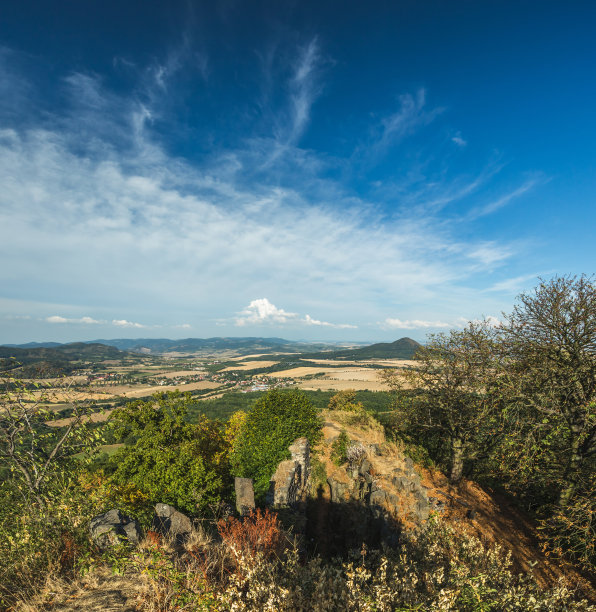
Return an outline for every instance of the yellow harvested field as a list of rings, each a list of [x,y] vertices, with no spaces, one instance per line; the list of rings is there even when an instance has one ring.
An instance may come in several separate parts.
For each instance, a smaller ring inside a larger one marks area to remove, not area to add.
[[[346,368],[325,368],[307,367],[305,366],[274,373],[274,377],[296,378],[298,387],[307,390],[343,390],[347,389],[388,391],[389,387],[384,383],[378,379],[378,370],[367,368],[348,367]],[[324,373],[324,377],[306,380],[298,380],[302,377],[320,373]]]
[[[349,361],[328,359],[303,359],[303,361],[307,361],[312,363],[316,363],[324,365],[344,365],[348,366],[359,365],[364,362],[353,361]]]
[[[412,366],[416,363],[414,360],[385,359],[377,359],[375,360],[369,360],[361,362],[362,363],[378,365],[389,368],[400,368]]]
[[[136,386],[131,386],[123,385],[110,388],[110,393],[113,395],[128,397],[141,397],[153,394],[153,393],[177,390],[184,391],[190,391],[208,389],[215,389],[221,386],[220,383],[209,381],[200,381],[187,384],[172,385]]]
[[[23,382],[37,382],[42,388],[54,386],[62,388],[66,388],[70,385],[75,384],[86,384],[87,380],[87,376],[81,375],[76,376],[45,378],[40,379],[38,378],[22,378]]]
[[[282,371],[273,373],[270,375],[274,377],[289,378],[296,378],[319,373],[324,373],[326,374],[334,371],[334,369],[321,367],[321,368],[305,366],[301,366]]]
[[[161,376],[167,378],[174,378],[184,376],[190,376],[203,374],[205,370],[178,370],[180,371],[166,372],[158,374],[155,374],[155,376]]]
[[[50,404],[54,403],[65,404],[72,402],[81,402],[85,400],[100,400],[110,398],[112,395],[111,391],[109,392],[104,392],[96,390],[92,392],[69,391],[65,391],[49,389],[50,390],[41,390],[31,391],[29,397],[33,398],[37,401],[41,400],[45,403]]]
[[[245,361],[251,359],[252,359],[266,355],[268,355],[268,353],[263,353],[261,354],[253,354],[236,357],[231,358],[230,361]]]
[[[222,372],[234,370],[243,370],[243,371],[261,368],[269,367],[278,363],[277,361],[253,361],[251,362],[242,362],[237,365],[228,367],[222,370]]]
[[[86,418],[85,417],[85,421],[98,422],[103,422],[107,420],[113,411],[113,409],[107,410],[101,413],[95,413],[91,415],[90,419]],[[60,419],[46,422],[47,425],[53,427],[62,427],[68,425],[74,419],[71,417],[68,418]]]
[[[336,369],[328,374],[327,374],[326,378],[340,380],[374,381],[378,380],[378,370],[365,368],[351,368],[347,369]]]
[[[297,382],[297,386],[304,390],[315,390],[328,391],[333,390],[340,391],[350,389],[359,390],[382,391],[388,391],[389,389],[385,384],[379,381],[345,380],[323,378]]]

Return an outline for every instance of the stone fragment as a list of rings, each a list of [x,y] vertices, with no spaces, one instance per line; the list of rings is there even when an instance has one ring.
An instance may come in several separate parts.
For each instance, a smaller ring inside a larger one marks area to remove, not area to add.
[[[105,550],[110,547],[118,544],[125,543],[138,544],[142,537],[142,532],[139,523],[135,520],[125,515],[118,509],[112,509],[103,514],[92,518],[90,522],[90,530],[91,538],[101,550]]]
[[[370,497],[370,505],[380,505],[384,503],[387,498],[387,492],[381,489],[376,490],[371,492]]]
[[[329,484],[331,501],[336,503],[339,502],[346,501],[346,494],[349,488],[347,484],[339,481],[331,477],[327,478],[327,483]]]
[[[253,480],[249,478],[244,478],[236,477],[235,480],[236,506],[237,511],[241,516],[245,516],[255,509],[254,491]]]
[[[163,503],[158,503],[155,507],[155,513],[151,528],[163,536],[173,536],[180,541],[184,541],[192,531],[192,523],[189,517],[175,509],[173,506]]]

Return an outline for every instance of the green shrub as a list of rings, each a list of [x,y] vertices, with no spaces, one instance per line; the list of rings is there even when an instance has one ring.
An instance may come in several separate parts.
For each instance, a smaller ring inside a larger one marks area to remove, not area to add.
[[[111,478],[116,485],[132,484],[148,496],[149,501],[168,503],[183,511],[193,514],[198,514],[210,505],[218,503],[230,490],[229,457],[229,447],[226,441],[223,426],[204,417],[196,424],[186,422],[187,407],[191,401],[190,395],[172,392],[155,395],[151,401],[137,401],[115,411],[113,417],[116,434],[121,438],[134,437],[135,443],[119,450],[110,460],[116,468]]]
[[[311,470],[310,474],[311,492],[316,495],[320,487],[324,487],[327,482],[327,473],[325,463],[320,460],[316,454],[311,456],[310,470]]]
[[[347,461],[346,453],[348,447],[350,443],[350,439],[345,430],[341,430],[340,434],[337,437],[332,444],[331,449],[331,457],[334,463],[339,466]]]
[[[248,414],[239,435],[236,440],[232,457],[234,475],[253,478],[256,498],[262,501],[268,489],[270,479],[280,462],[290,457],[288,446],[299,437],[307,437],[313,446],[320,438],[322,424],[317,410],[302,391],[295,389],[290,390],[272,390],[256,402]]]

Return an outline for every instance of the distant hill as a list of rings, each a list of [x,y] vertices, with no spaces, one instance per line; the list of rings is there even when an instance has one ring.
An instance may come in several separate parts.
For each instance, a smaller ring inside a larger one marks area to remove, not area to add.
[[[128,354],[114,347],[96,343],[86,343],[78,342],[48,347],[33,347],[26,348],[10,346],[0,346],[0,370],[12,369],[19,365],[24,366],[27,372],[37,370],[52,375],[68,373],[73,369],[74,362],[95,362],[107,360],[121,360],[130,356]]]
[[[404,337],[391,343],[378,343],[360,348],[340,350],[336,351],[326,351],[323,355],[319,353],[302,354],[302,358],[320,358],[323,356],[327,359],[356,360],[375,359],[412,359],[415,353],[421,345],[411,338]]]
[[[315,343],[304,343],[291,341],[275,337],[268,338],[254,337],[214,337],[205,339],[197,338],[190,338],[177,340],[163,339],[116,339],[110,340],[102,339],[95,342],[115,347],[121,350],[157,354],[171,352],[190,353],[204,351],[234,350],[241,354],[247,354],[257,352],[267,353],[274,352],[290,352],[317,351],[329,348],[329,344]]]
[[[6,344],[2,346],[6,347],[10,347],[26,349],[31,348],[52,348],[64,345],[63,343],[53,342],[30,342],[25,344]]]
[[[131,354],[150,354],[157,355],[170,352],[189,353],[229,350],[239,354],[262,353],[266,355],[273,353],[290,353],[302,358],[321,358],[348,360],[385,359],[411,359],[420,344],[409,338],[402,338],[391,343],[378,343],[367,346],[329,350],[333,345],[322,343],[312,343],[291,341],[275,337],[268,338],[254,337],[215,337],[206,339],[190,338],[177,340],[149,338],[141,339],[105,339],[65,344],[51,343],[29,343],[25,345],[9,345],[0,347],[0,360],[12,357],[24,365],[40,361],[59,362],[82,361],[99,361],[111,359],[122,359]]]

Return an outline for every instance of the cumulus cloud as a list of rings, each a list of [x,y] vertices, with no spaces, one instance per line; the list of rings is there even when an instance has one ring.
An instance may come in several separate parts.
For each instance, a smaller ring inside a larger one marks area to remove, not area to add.
[[[96,320],[88,316],[84,316],[80,318],[67,318],[62,316],[56,315],[51,316],[47,316],[45,320],[50,323],[70,323],[91,325],[105,323],[105,321]]]
[[[111,324],[117,327],[128,328],[143,328],[147,326],[136,322],[131,322],[123,319],[121,320],[113,320]]]
[[[282,326],[288,324],[314,326],[326,327],[340,329],[356,329],[358,326],[347,324],[336,324],[315,319],[307,314],[302,317],[297,313],[289,312],[277,307],[266,298],[259,298],[251,301],[249,305],[235,318],[235,325],[238,326],[273,324]]]
[[[409,329],[432,328],[443,328],[452,327],[449,323],[438,321],[412,320],[405,320],[405,321],[395,318],[386,318],[383,324],[383,327],[391,329]]]
[[[242,311],[239,314],[235,321],[236,326],[256,325],[272,323],[279,324],[284,324],[291,320],[296,320],[298,316],[296,313],[286,312],[285,310],[278,308],[274,305],[266,298],[259,298],[251,301],[249,305]]]

